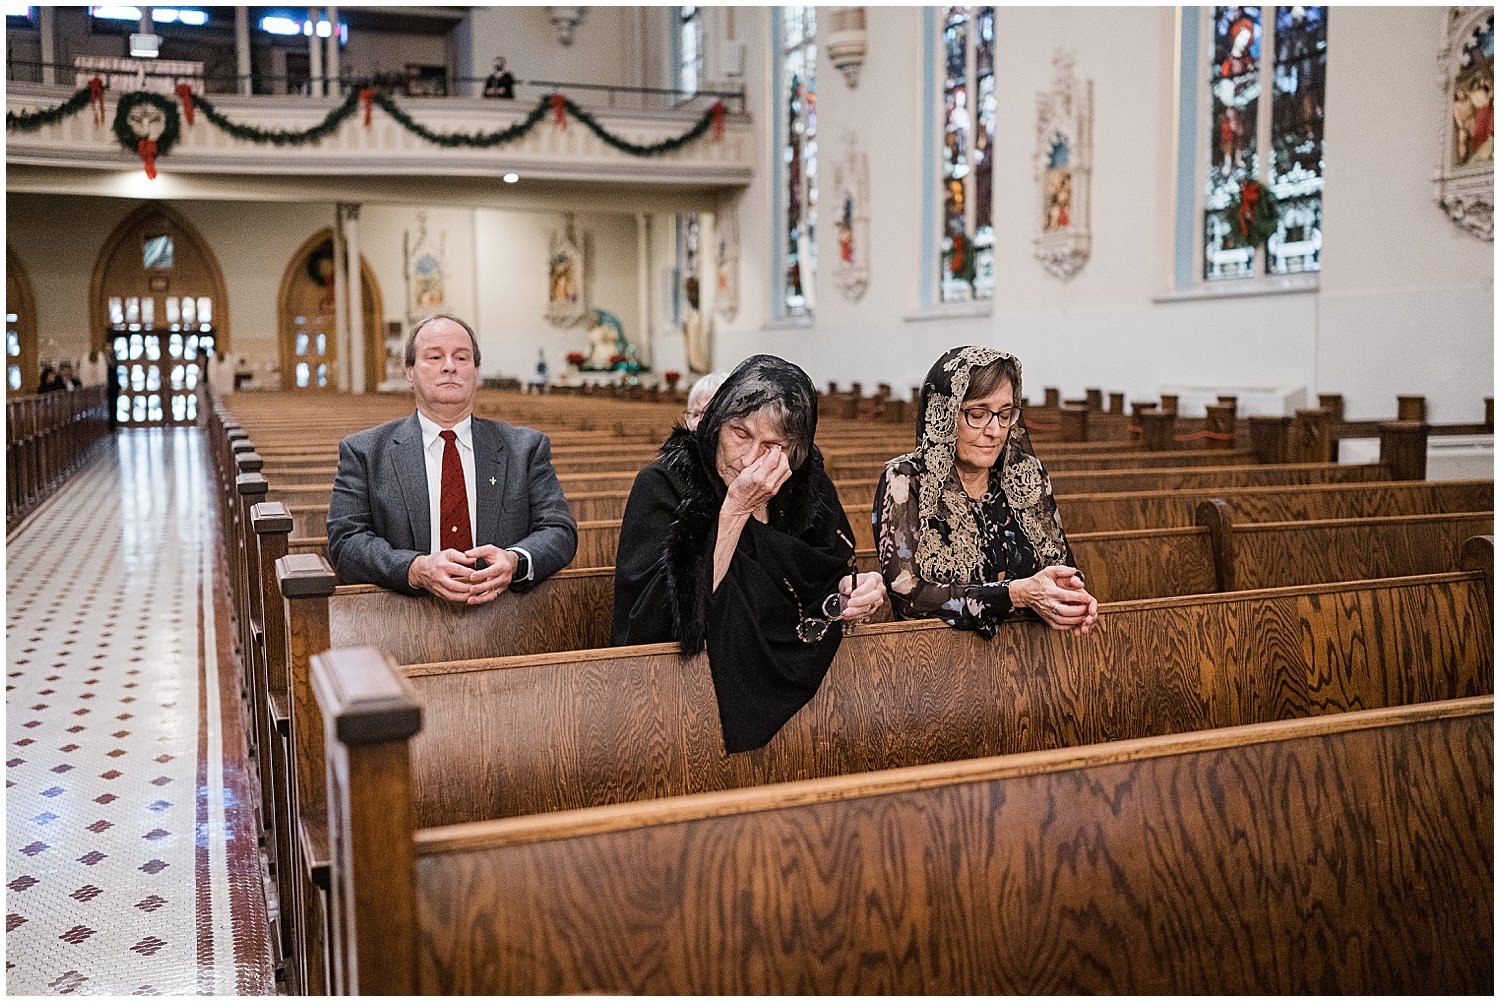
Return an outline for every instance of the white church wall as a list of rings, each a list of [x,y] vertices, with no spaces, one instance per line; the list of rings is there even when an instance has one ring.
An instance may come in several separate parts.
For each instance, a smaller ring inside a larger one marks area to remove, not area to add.
[[[1476,420],[1493,385],[1493,250],[1450,224],[1430,199],[1440,108],[1434,67],[1441,10],[1336,8],[1330,15],[1324,265],[1319,290],[1265,295],[1174,295],[1177,22],[1174,8],[1003,8],[997,13],[996,296],[988,317],[920,313],[921,260],[923,120],[920,40],[924,13],[909,7],[868,7],[869,56],[858,88],[850,90],[820,51],[818,105],[821,244],[815,321],[801,325],[771,321],[774,275],[770,274],[777,204],[769,166],[775,146],[770,16],[765,9],[737,12],[742,37],[749,43],[746,84],[768,165],[742,194],[741,312],[734,324],[720,326],[714,349],[720,368],[756,350],[781,352],[803,364],[816,381],[888,381],[904,392],[943,349],[977,340],[1013,350],[1026,365],[1028,393],[1056,384],[1070,397],[1093,385],[1146,398],[1169,386],[1302,387],[1311,403],[1318,392],[1343,392],[1352,417],[1393,415],[1396,393],[1426,393],[1435,421]],[[1041,212],[1034,173],[1036,96],[1053,83],[1052,55],[1061,45],[1075,53],[1078,76],[1094,81],[1093,253],[1083,270],[1068,283],[1049,276],[1032,255]],[[870,157],[872,200],[871,284],[860,303],[846,303],[832,284],[832,172],[851,129]],[[1400,379],[1388,370],[1391,357],[1403,360]]]
[[[570,46],[561,46],[546,7],[540,6],[472,7],[466,28],[457,34],[461,75],[484,78],[492,69],[495,56],[505,56],[508,68],[518,81],[535,80],[639,87],[637,9],[632,7],[586,7]],[[601,97],[582,91],[569,96],[585,107]],[[518,85],[517,99],[534,101],[541,93]]]
[[[1494,245],[1474,238],[1449,221],[1434,199],[1432,181],[1443,136],[1444,109],[1436,54],[1446,7],[1337,8],[1330,15],[1330,63],[1327,104],[1330,125],[1328,183],[1324,212],[1331,225],[1321,284],[1316,372],[1327,390],[1343,390],[1350,416],[1389,416],[1394,394],[1427,394],[1430,420],[1448,423],[1480,420],[1483,396],[1494,394]]]

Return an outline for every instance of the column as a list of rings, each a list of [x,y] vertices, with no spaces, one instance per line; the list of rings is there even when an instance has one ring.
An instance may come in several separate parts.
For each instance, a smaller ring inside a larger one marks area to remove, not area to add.
[[[347,272],[346,212],[347,203],[336,203],[336,222],[333,233],[335,272],[335,340],[337,361],[330,375],[330,381],[347,391],[350,386],[349,367],[351,356]]]
[[[359,226],[360,204],[347,202],[344,206],[345,223],[344,228],[347,269],[349,348],[349,381],[346,385],[352,392],[360,394],[365,393],[365,332],[361,276]]]
[[[308,37],[309,41],[309,64],[310,80],[308,93],[314,96],[324,95],[323,43],[316,31],[316,26],[319,19],[319,14],[317,8],[308,8],[308,20],[314,29]]]
[[[638,212],[635,216],[637,228],[637,282],[639,339],[646,352],[642,360],[656,370],[655,333],[651,320],[651,269],[650,218],[648,214]]]
[[[244,6],[236,6],[235,12],[236,71],[238,80],[237,92],[245,97],[253,93],[252,78],[252,63],[250,39],[249,8]]]
[[[40,57],[42,62],[41,83],[49,85],[56,83],[55,63],[55,9],[49,5],[38,7],[40,38]]]
[[[339,7],[331,6],[326,9],[331,31],[326,43],[326,56],[325,65],[329,80],[328,93],[342,97],[343,91],[339,83],[340,67]]]

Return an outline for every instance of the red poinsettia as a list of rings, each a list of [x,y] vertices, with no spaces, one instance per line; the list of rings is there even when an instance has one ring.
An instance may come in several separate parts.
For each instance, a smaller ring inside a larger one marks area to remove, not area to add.
[[[584,361],[586,356],[580,352],[575,351],[568,353],[565,357],[568,364],[575,365],[579,365]]]

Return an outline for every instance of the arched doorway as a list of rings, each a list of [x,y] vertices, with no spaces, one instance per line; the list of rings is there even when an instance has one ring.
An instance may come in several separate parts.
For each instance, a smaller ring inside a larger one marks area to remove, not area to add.
[[[35,303],[29,279],[20,260],[11,247],[7,244],[7,282],[6,305],[7,357],[6,391],[10,394],[33,393],[38,387],[39,372],[38,368]]]
[[[107,240],[94,271],[90,294],[91,349],[113,349],[118,392],[116,416],[121,426],[193,424],[197,417],[197,386],[209,355],[229,350],[229,328],[226,289],[216,257],[193,226],[162,203],[147,203],[128,216]]]
[[[334,256],[332,228],[326,228],[315,233],[294,254],[283,275],[278,298],[279,348],[281,387],[286,390],[339,389],[335,305],[338,292],[335,277],[339,271]],[[361,256],[360,265],[365,354],[365,392],[373,392],[383,376],[381,322],[384,312],[379,288],[368,262]]]

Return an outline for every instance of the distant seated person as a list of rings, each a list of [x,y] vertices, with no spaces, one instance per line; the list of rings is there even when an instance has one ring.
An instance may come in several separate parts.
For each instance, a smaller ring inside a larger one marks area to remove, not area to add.
[[[685,426],[689,432],[696,430],[704,413],[717,390],[727,377],[727,373],[713,372],[700,377],[689,390],[685,410]]]
[[[416,413],[349,436],[342,441],[327,526],[331,562],[342,582],[375,584],[407,595],[428,592],[455,603],[477,605],[492,601],[506,590],[524,592],[569,564],[577,548],[576,524],[552,465],[548,438],[538,431],[473,416],[480,352],[472,327],[456,317],[440,313],[413,326],[405,345],[405,374],[415,393]]]
[[[853,535],[814,439],[817,417],[815,389],[802,369],[773,355],[755,355],[740,364],[717,391],[696,429],[675,428],[658,459],[636,476],[623,517],[616,566],[612,643],[621,645],[679,640],[684,658],[707,648],[727,751],[736,752],[763,746],[816,692],[840,644],[845,625],[866,618],[883,606],[886,591],[877,573],[855,573]]]
[[[64,390],[71,390],[81,388],[83,384],[75,372],[71,362],[64,361],[59,364],[56,376],[58,388]]]
[[[39,375],[36,393],[47,393],[62,389],[56,369],[51,364],[42,366]]]
[[[971,346],[949,350],[931,367],[921,390],[916,451],[889,461],[876,488],[874,511],[877,554],[896,614],[902,618],[934,618],[989,638],[1012,610],[1029,608],[1054,629],[1087,634],[1097,619],[1097,601],[1088,593],[1064,533],[1047,473],[1034,453],[1020,416],[1021,368],[1016,358],[992,348]]]
[[[515,79],[506,67],[506,60],[502,57],[497,57],[494,66],[494,70],[485,80],[483,92],[483,96],[487,98],[494,98],[513,99]]]

